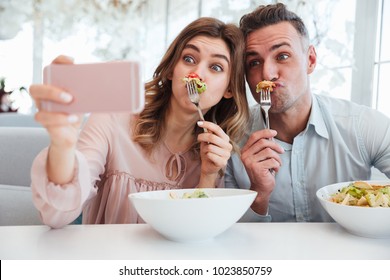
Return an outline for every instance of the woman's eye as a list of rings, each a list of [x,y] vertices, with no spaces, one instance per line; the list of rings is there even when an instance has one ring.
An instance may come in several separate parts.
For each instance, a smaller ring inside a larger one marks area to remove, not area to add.
[[[193,59],[191,56],[184,56],[184,61],[185,61],[189,63],[195,63],[194,57]]]
[[[211,68],[212,69],[217,72],[222,72],[223,70],[223,68],[219,65],[212,65]]]

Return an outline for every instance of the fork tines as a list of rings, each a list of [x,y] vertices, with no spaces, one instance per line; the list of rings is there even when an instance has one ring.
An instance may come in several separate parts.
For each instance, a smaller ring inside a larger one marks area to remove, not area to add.
[[[191,102],[196,103],[195,105],[197,105],[199,102],[200,97],[196,87],[196,84],[194,80],[191,80],[186,82],[186,85],[189,97],[190,97]]]
[[[270,128],[269,123],[269,119],[268,112],[271,106],[271,101],[270,88],[266,88],[268,89],[261,89],[260,92],[260,105],[263,110],[264,110],[265,114],[266,127],[269,129]]]
[[[261,89],[260,94],[260,105],[262,106],[267,105],[271,105],[271,101],[270,90],[269,88],[265,89]]]
[[[199,104],[200,100],[200,95],[197,90],[197,86],[195,81],[193,80],[189,80],[191,81],[186,81],[186,86],[189,98],[190,98],[190,100],[197,108],[200,119],[203,121],[205,120]],[[206,132],[208,131],[206,128],[202,129]]]
[[[266,126],[269,130],[270,128],[269,120],[269,116],[268,112],[271,106],[271,92],[270,88],[266,88],[268,89],[261,89],[260,92],[260,105],[262,109],[263,109],[265,113],[265,118]],[[275,175],[275,171],[272,169],[270,169],[271,174]],[[273,137],[269,140],[273,141]]]

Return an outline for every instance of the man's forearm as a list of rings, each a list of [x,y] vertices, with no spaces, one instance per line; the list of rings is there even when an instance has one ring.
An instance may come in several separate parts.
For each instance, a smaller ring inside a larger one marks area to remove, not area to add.
[[[254,202],[252,203],[251,208],[253,211],[260,215],[267,215],[268,211],[269,201],[269,195],[264,195],[258,192],[257,196]]]

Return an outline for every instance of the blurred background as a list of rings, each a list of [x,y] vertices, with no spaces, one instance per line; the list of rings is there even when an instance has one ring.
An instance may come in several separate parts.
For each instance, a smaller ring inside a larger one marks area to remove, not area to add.
[[[240,17],[261,4],[282,2],[302,17],[308,27],[312,43],[316,46],[318,58],[317,69],[311,77],[311,82],[316,92],[354,101],[377,109],[390,116],[390,111],[386,105],[390,103],[389,87],[385,86],[385,80],[390,77],[390,0],[295,0],[273,1],[235,0],[90,0],[83,1],[72,0],[0,0],[0,111],[14,111],[20,114],[32,114],[35,110],[28,93],[29,84],[42,82],[42,69],[61,53],[73,57],[76,63],[129,59],[141,59],[144,64],[144,81],[149,80],[167,47],[173,39],[184,26],[198,17],[207,16],[216,17],[226,22],[238,24]]]

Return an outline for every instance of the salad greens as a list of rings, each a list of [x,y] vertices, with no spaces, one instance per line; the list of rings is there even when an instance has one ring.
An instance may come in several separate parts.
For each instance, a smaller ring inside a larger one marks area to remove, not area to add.
[[[170,197],[174,199],[180,198],[183,199],[200,198],[207,198],[209,197],[204,191],[200,189],[196,189],[194,192],[190,193],[187,192],[182,195],[182,197],[177,197],[177,196],[174,192],[170,193]]]
[[[370,185],[369,183],[362,181],[356,181],[343,188],[336,193],[332,195],[330,199],[332,202],[339,203],[345,205],[355,206],[374,207],[390,207],[390,185],[381,186],[379,185]]]

